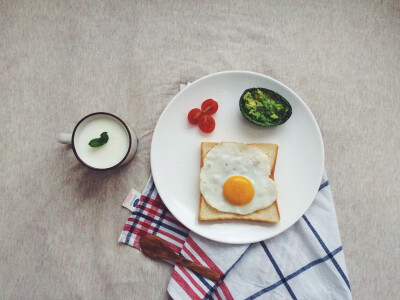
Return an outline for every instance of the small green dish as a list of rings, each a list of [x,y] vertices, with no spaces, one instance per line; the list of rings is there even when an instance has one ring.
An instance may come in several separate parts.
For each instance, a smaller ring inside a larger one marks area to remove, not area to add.
[[[243,116],[252,123],[261,126],[267,127],[280,125],[286,122],[290,117],[292,113],[292,108],[289,102],[283,97],[274,91],[264,88],[249,88],[244,91],[240,98],[239,104],[240,110]]]

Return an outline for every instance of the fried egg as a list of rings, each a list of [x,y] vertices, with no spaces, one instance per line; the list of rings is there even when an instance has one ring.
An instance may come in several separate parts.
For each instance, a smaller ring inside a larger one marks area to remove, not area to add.
[[[247,145],[238,143],[222,142],[213,147],[207,154],[204,160],[200,173],[200,191],[207,203],[211,206],[220,211],[245,215],[269,206],[274,202],[277,197],[277,189],[275,181],[269,178],[271,167],[268,156],[255,146]]]

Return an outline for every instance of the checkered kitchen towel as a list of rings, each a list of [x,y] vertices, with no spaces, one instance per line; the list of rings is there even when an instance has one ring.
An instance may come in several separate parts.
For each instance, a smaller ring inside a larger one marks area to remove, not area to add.
[[[152,178],[150,178],[140,198],[132,202],[132,214],[128,219],[118,241],[140,249],[139,243],[140,237],[147,233],[154,234],[164,239],[177,254],[218,271],[223,275],[220,281],[215,283],[179,265],[175,265],[168,287],[168,292],[173,299],[351,299],[350,285],[347,274],[333,200],[326,174],[324,174],[318,193],[310,208],[295,225],[279,235],[270,239],[249,245],[232,245],[215,242],[201,237],[185,228],[167,210],[158,194]]]

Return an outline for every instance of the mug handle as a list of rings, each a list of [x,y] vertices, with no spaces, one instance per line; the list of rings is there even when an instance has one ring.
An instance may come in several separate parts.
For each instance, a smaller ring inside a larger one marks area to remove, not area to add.
[[[60,133],[57,138],[57,140],[59,143],[66,144],[71,144],[72,142],[72,134],[66,133]]]

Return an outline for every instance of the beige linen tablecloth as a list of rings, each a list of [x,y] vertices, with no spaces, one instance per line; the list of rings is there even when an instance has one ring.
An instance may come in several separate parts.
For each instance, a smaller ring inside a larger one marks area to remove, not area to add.
[[[169,264],[145,258],[140,252],[118,244],[117,239],[129,212],[120,206],[131,187],[142,190],[150,173],[150,148],[153,129],[162,110],[177,92],[180,84],[215,72],[229,70],[247,70],[266,74],[284,83],[304,99],[319,123],[325,143],[326,167],[334,197],[352,291],[355,299],[395,299],[399,289],[399,192],[398,177],[400,66],[400,1],[84,1],[17,1],[5,0],[0,2],[0,117],[2,124],[0,150],[0,299],[120,299],[167,299],[166,288],[172,268]],[[99,173],[81,167],[68,147],[56,143],[57,133],[71,131],[80,117],[95,111],[106,111],[117,114],[131,124],[139,136],[138,153],[129,165],[119,170]]]

